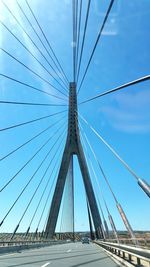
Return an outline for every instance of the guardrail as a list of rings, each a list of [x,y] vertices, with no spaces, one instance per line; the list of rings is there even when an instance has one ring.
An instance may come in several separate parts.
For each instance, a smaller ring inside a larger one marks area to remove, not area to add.
[[[9,241],[11,240],[6,241],[7,240],[3,241],[0,241],[0,247],[4,246],[8,246],[21,245],[25,245],[40,244],[44,244],[44,243],[46,244],[58,242],[59,241],[49,240],[15,240]]]
[[[100,241],[95,241],[95,243],[99,245],[108,251],[116,255],[126,261],[130,263],[135,265],[136,266],[150,266],[150,250],[139,248],[136,247],[112,243]]]
[[[4,242],[0,242],[0,254],[13,252],[17,252],[22,250],[38,248],[49,246],[60,244],[63,244],[67,242],[65,241],[56,241],[52,240],[54,241],[16,241]]]
[[[120,236],[118,240],[116,239],[107,239],[104,241],[111,243],[118,243],[119,240],[119,244],[122,244],[135,246],[135,239],[127,238],[120,238]],[[150,248],[150,238],[136,238],[136,242],[138,243],[138,247]]]

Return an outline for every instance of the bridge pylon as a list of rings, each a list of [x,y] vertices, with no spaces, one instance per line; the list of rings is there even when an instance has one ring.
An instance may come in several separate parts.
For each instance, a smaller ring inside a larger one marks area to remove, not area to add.
[[[80,138],[80,133],[78,123],[77,102],[76,83],[72,82],[74,83],[70,83],[69,94],[69,102],[68,125],[68,130],[67,137],[60,168],[55,189],[51,204],[50,210],[45,231],[46,237],[51,238],[54,236],[56,226],[60,208],[62,198],[66,179],[70,163],[70,162],[75,154],[78,159],[85,188],[86,194],[88,200],[89,206],[91,213],[96,234],[98,238],[102,239],[104,238],[102,228],[102,223],[97,204],[89,173],[88,168],[83,149]]]

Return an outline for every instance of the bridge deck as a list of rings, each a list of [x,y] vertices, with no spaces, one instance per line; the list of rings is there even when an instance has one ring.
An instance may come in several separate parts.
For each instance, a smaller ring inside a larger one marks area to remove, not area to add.
[[[0,256],[0,266],[7,267],[19,267],[23,266],[32,267],[44,267],[48,266],[61,267],[75,267],[79,266],[94,267],[100,266],[104,267],[115,267],[119,266],[99,247],[93,244],[70,243],[62,245],[58,245],[37,249],[24,251],[20,253],[9,254]]]

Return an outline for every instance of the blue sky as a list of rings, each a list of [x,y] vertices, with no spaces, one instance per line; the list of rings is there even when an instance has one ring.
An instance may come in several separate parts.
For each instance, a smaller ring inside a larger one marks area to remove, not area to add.
[[[150,26],[149,20],[150,10],[150,4],[149,0],[126,1],[116,0],[113,9],[98,46],[82,88],[78,97],[79,102],[104,91],[149,74],[150,62],[149,48],[150,44],[149,34]],[[139,176],[150,182],[150,166],[149,162],[150,154],[150,102],[149,81],[147,81],[80,106],[79,111],[89,122],[116,150],[119,154]],[[1,162],[0,167],[1,178],[0,187],[4,185],[56,130],[61,129],[48,145],[39,154],[14,180],[1,194],[1,219],[9,208],[53,144],[64,131],[63,126],[67,119],[67,112],[45,120],[0,133],[0,158],[56,121],[62,118],[60,123],[20,150]],[[133,228],[139,230],[148,230],[150,218],[149,212],[149,199],[138,186],[135,180],[108,150],[87,127],[83,122],[81,123],[106,173],[118,200],[122,205]],[[31,5],[64,68],[71,82],[72,78],[72,9],[70,0],[59,1],[55,0],[47,1],[33,0]],[[67,108],[65,107],[37,107],[6,105],[0,105],[0,112],[1,128],[47,115]],[[1,77],[1,100],[61,104],[67,104],[67,101],[59,100],[42,93],[32,90]],[[80,76],[81,79],[109,3],[108,0],[99,1],[93,0],[91,6]],[[0,51],[0,73],[10,76],[61,97],[64,97],[33,74],[12,59],[2,51]],[[53,84],[61,89],[53,79],[8,32],[4,27],[0,24],[0,46]],[[21,216],[28,202],[48,164],[51,157],[49,157],[33,180],[31,184],[3,224],[0,231],[13,231]],[[88,229],[86,205],[84,194],[84,189],[78,164],[75,158],[75,230],[81,230]],[[0,1],[0,19],[49,70],[49,66],[1,2]],[[100,173],[92,155],[91,159],[107,202],[118,229],[125,229],[116,209],[114,201]],[[4,1],[13,12],[26,30],[46,56],[47,55],[33,31],[19,9],[15,1]],[[21,224],[19,230],[23,232],[27,229],[38,200],[43,191],[41,186],[36,196]],[[25,2],[19,1],[34,27],[38,29]],[[31,228],[34,231],[46,199],[46,193]],[[50,197],[40,226],[42,230],[46,217],[51,199]],[[57,159],[57,155],[43,182],[43,188]],[[83,0],[83,23],[86,10],[87,1]],[[91,172],[93,187],[97,187],[94,176]],[[106,218],[107,214],[104,205],[100,198]],[[57,146],[63,149],[64,141]],[[54,177],[53,173],[47,192]],[[59,149],[55,147],[52,153]],[[57,160],[58,168],[60,162]]]

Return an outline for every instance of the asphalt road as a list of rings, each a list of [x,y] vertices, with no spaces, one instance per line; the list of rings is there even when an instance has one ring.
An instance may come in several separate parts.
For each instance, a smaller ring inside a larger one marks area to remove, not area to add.
[[[80,266],[93,267],[116,267],[120,266],[115,263],[100,247],[94,244],[84,244],[77,242],[79,243],[67,243],[63,245],[58,245],[42,248],[32,250],[28,250],[17,253],[1,255],[0,258],[0,267],[19,267],[23,266],[32,267],[76,267]]]

